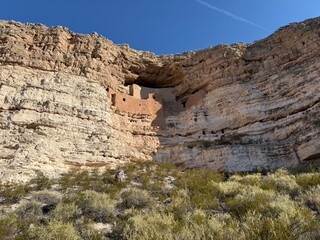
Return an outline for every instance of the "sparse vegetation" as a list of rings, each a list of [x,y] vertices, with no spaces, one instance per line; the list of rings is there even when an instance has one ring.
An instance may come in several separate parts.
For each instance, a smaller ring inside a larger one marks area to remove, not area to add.
[[[126,176],[120,180],[115,177],[117,170],[107,170],[101,173],[96,172],[74,171],[63,175],[59,180],[50,180],[43,176],[32,180],[29,185],[0,184],[0,239],[98,239],[172,239],[176,240],[189,239],[283,239],[320,239],[320,173],[318,168],[308,172],[295,172],[283,169],[267,173],[246,173],[224,174],[205,169],[180,170],[169,164],[136,163],[121,167]]]

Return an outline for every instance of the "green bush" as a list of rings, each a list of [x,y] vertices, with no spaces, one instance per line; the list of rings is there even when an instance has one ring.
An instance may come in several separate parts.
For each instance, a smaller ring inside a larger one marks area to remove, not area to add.
[[[14,213],[16,214],[17,218],[17,222],[19,230],[23,233],[26,233],[30,227],[30,226],[35,225],[39,225],[41,220],[43,219],[42,206],[42,204],[38,202],[34,201],[29,201],[27,202],[23,202],[17,209]]]
[[[278,169],[275,173],[267,174],[269,175],[263,177],[261,181],[260,185],[262,189],[268,189],[277,191],[281,193],[293,195],[296,195],[299,189],[299,185],[297,183],[294,175],[290,175],[286,169]]]
[[[169,214],[165,214],[154,212],[145,214],[141,213],[136,215],[129,218],[124,228],[124,237],[129,240],[134,240],[138,239],[143,240],[161,240],[165,239],[168,240],[173,239],[173,233],[175,222],[173,215]]]
[[[150,196],[148,192],[148,191],[135,188],[131,188],[126,190],[121,194],[122,201],[122,205],[127,208],[135,208],[139,209],[148,207],[152,204],[153,200]]]
[[[41,173],[39,173],[39,175],[35,178],[30,181],[29,185],[31,185],[33,190],[39,191],[42,190],[48,189],[52,186],[53,182],[53,180],[45,176]]]
[[[245,185],[249,185],[256,186],[260,185],[261,180],[262,178],[261,173],[256,173],[254,174],[250,174],[243,176],[238,175],[236,174],[231,176],[228,180],[229,181],[234,182],[238,182]]]
[[[32,200],[33,201],[28,201],[24,202],[19,206],[15,212],[18,218],[21,219],[28,219],[34,221],[39,219],[42,214],[42,204],[36,201]]]
[[[301,196],[303,203],[312,210],[318,212],[319,215],[320,213],[320,185],[317,185],[317,186],[310,188],[306,193]]]
[[[98,232],[91,227],[90,224],[81,223],[77,222],[74,227],[77,231],[79,235],[80,235],[82,239],[89,240],[99,240],[114,239],[112,238],[108,238],[104,233]]]
[[[188,190],[184,189],[177,189],[173,191],[171,197],[171,201],[168,205],[166,209],[167,211],[167,213],[172,213],[174,216],[176,220],[180,221],[184,219],[186,215],[192,211],[193,207],[189,194]]]
[[[56,207],[50,214],[51,218],[52,218],[57,221],[67,222],[74,221],[81,217],[82,213],[81,209],[73,202],[69,203],[59,203]]]
[[[177,180],[177,187],[182,188],[188,189],[189,196],[194,205],[200,208],[205,209],[216,209],[219,205],[217,199],[220,193],[218,188],[216,184],[222,181],[224,177],[222,174],[212,170],[202,169],[189,169],[181,176]]]
[[[209,239],[223,240],[234,239],[245,239],[238,224],[230,215],[226,214],[217,214],[209,216],[201,210],[196,210],[187,216],[184,221],[180,228],[175,228],[173,232],[173,239],[186,239],[184,240],[192,239],[196,240]]]
[[[14,204],[19,202],[23,196],[27,195],[31,188],[30,186],[23,184],[0,184],[0,196],[4,199],[2,202],[2,203],[7,204]]]
[[[248,211],[252,211],[263,212],[265,208],[265,207],[275,195],[276,194],[272,191],[263,190],[257,187],[251,186],[249,186],[245,189],[244,189],[235,196],[233,197],[228,198],[225,200],[227,209],[231,212],[230,213],[235,215],[237,217],[241,217],[247,213]]]
[[[18,225],[16,216],[13,215],[15,214],[11,214],[7,216],[1,216],[0,219],[0,235],[2,240],[11,240],[16,238],[14,237],[17,237],[19,231],[18,229]]]
[[[116,202],[115,200],[111,199],[109,195],[104,193],[100,193],[90,190],[86,190],[77,195],[77,199],[75,199],[75,203],[77,204],[84,214],[91,218],[95,221],[102,222],[107,222],[111,221],[111,220],[115,214],[115,210]]]
[[[207,225],[208,233],[207,235],[211,237],[209,238],[203,238],[206,239],[229,240],[243,240],[247,239],[241,227],[241,223],[234,218],[229,214],[228,213],[225,213],[221,214],[217,214],[209,217],[209,218],[206,225]]]
[[[71,223],[66,223],[58,221],[50,221],[47,225],[41,226],[37,226],[33,228],[30,228],[29,233],[29,239],[40,240],[50,240],[48,239],[57,240],[81,240],[81,238]]]
[[[88,171],[80,170],[75,170],[68,172],[69,173],[62,174],[58,182],[59,182],[59,184],[63,190],[67,190],[68,189],[76,186],[82,188],[89,188],[91,180],[91,177],[89,172]]]
[[[320,172],[315,172],[317,173],[306,173],[300,174],[296,176],[296,181],[300,186],[305,188],[315,186],[320,185]]]
[[[215,183],[213,182],[210,184],[214,187],[218,189],[218,193],[221,199],[233,197],[244,189],[246,188],[246,186],[236,181],[235,182],[231,181],[227,181],[225,182]]]
[[[190,192],[196,191],[194,192],[206,191],[211,182],[221,182],[224,178],[223,174],[217,172],[213,170],[203,169],[187,169],[184,174],[177,179],[177,186],[181,188],[188,188]]]
[[[284,214],[290,217],[291,216],[292,217],[296,212],[299,207],[298,203],[294,201],[287,195],[280,195],[278,194],[270,199],[270,201],[264,205],[265,210],[266,210],[264,214],[271,217],[276,217],[282,214]]]
[[[58,192],[54,191],[44,190],[36,192],[34,192],[32,194],[32,199],[38,202],[49,205],[54,205],[58,204],[61,200],[62,198],[62,194]]]
[[[176,178],[180,175],[181,171],[182,170],[177,169],[177,168],[174,164],[168,163],[159,163],[155,165],[157,167],[154,170],[154,174],[155,176],[160,178],[163,179],[164,177],[171,176]]]
[[[252,211],[248,212],[242,220],[242,230],[243,228],[247,239],[276,239],[302,239],[300,240],[309,239],[316,239],[320,236],[318,228],[319,223],[311,213],[311,212],[304,208],[297,208],[288,215],[286,212],[283,212],[276,217],[270,217],[265,215],[258,212]]]
[[[126,239],[164,239],[187,240],[191,239],[195,240],[210,239],[224,240],[233,239],[246,239],[238,224],[229,214],[216,215],[209,217],[201,210],[196,210],[192,213],[188,214],[182,224],[176,221],[173,215],[155,212],[147,213],[139,213],[135,215],[128,220],[124,229],[124,235]]]

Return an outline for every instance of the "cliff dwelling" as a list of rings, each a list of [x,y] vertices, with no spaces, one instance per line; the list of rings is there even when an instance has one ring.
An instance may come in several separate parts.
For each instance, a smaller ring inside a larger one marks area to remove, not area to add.
[[[177,97],[174,92],[175,90],[173,87],[169,88],[155,88],[140,86],[136,84],[128,85],[129,90],[129,94],[121,93],[115,91],[108,86],[107,91],[111,96],[112,100],[112,104],[118,111],[129,112],[133,114],[144,115],[148,115],[153,118],[152,125],[153,126],[165,127],[165,118],[169,116],[173,116],[179,114],[181,111],[186,110],[199,103],[204,100],[205,94],[205,90],[200,90],[186,98],[181,101],[177,101]]]

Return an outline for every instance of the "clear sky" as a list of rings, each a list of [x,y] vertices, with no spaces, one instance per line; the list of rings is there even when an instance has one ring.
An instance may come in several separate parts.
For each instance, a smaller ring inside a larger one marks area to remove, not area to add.
[[[301,21],[308,18],[320,16],[320,0],[90,0],[2,0],[0,10],[0,19],[34,23],[39,22],[49,26],[62,25],[75,32],[84,33],[96,32],[110,39],[115,43],[128,43],[132,48],[154,52],[158,54],[175,53],[204,48],[222,43],[249,42],[268,36],[278,28],[291,22]]]

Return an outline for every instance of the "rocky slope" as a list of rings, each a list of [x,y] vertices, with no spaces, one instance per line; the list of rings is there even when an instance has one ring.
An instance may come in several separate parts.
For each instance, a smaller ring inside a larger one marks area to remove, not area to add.
[[[84,35],[73,33],[62,27],[48,28],[39,24],[23,24],[15,22],[0,21],[0,178],[4,181],[18,180],[26,181],[40,172],[53,177],[73,167],[109,167],[132,160],[151,160],[172,162],[188,167],[209,167],[226,171],[252,170],[259,168],[275,168],[319,161],[320,147],[320,17],[300,23],[294,23],[280,29],[269,37],[250,44],[221,45],[207,49],[175,55],[157,56],[148,52],[136,51],[125,45],[117,45],[97,34]],[[182,103],[192,98],[198,99],[193,105],[166,117],[162,127],[153,126],[151,116],[121,112],[113,106],[111,96],[105,89],[110,88],[118,92],[128,94],[131,83],[152,87],[173,87],[178,102]]]

